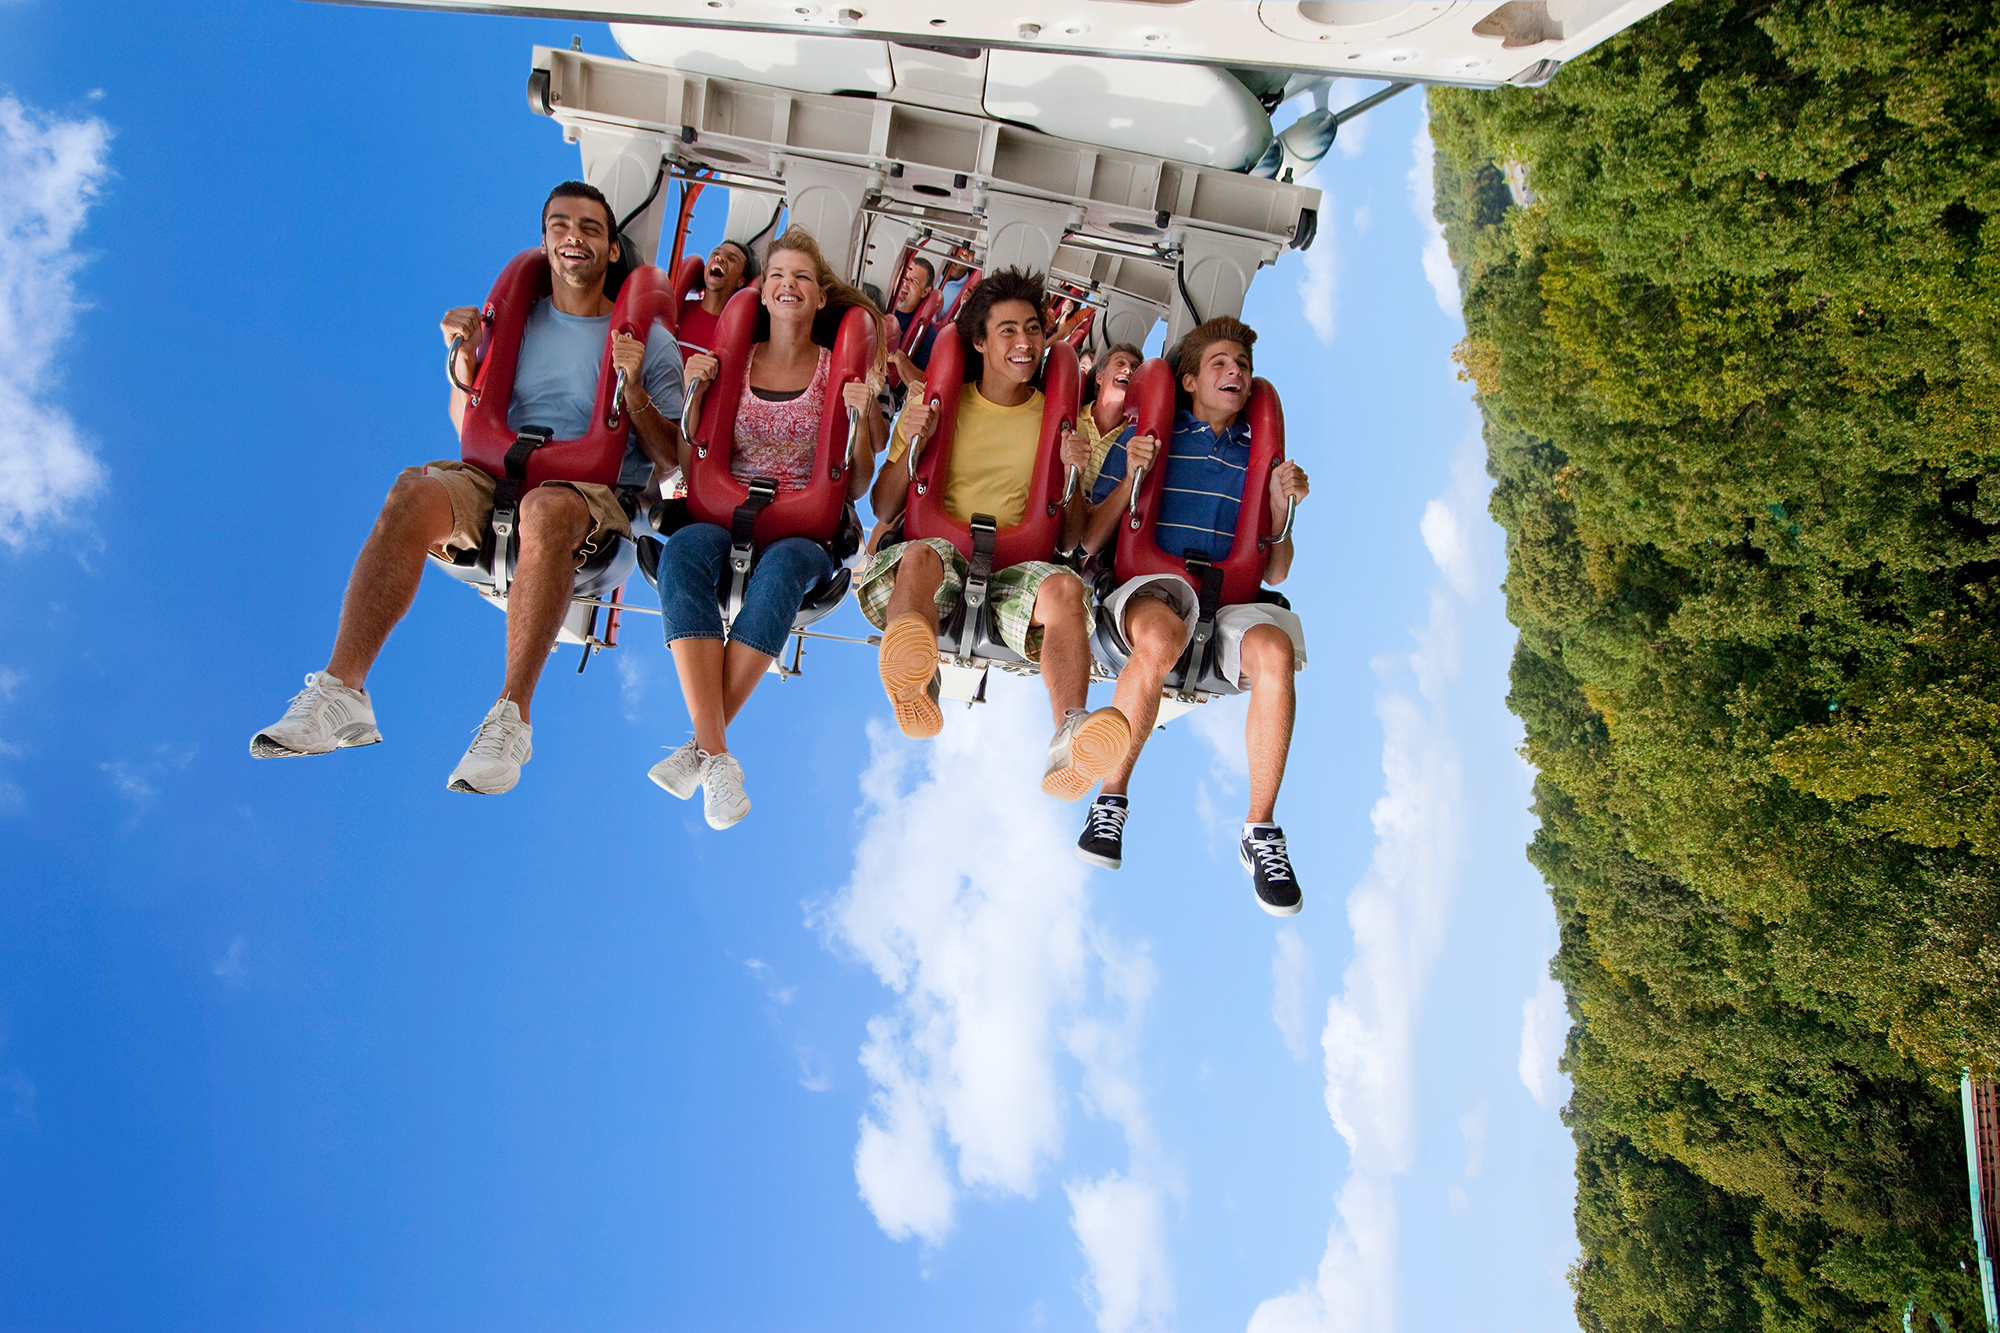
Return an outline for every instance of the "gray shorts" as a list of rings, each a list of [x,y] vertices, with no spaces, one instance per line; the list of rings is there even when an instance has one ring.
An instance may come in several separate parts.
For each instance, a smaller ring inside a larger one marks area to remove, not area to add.
[[[1285,632],[1294,646],[1294,672],[1305,670],[1307,658],[1302,622],[1295,612],[1273,603],[1255,602],[1218,608],[1215,625],[1220,675],[1242,687],[1241,648],[1244,636],[1256,624],[1271,624]],[[1177,574],[1143,575],[1121,583],[1105,600],[1099,614],[1108,619],[1126,645],[1130,642],[1125,623],[1125,609],[1136,595],[1166,602],[1180,614],[1191,636],[1198,619],[1199,601],[1191,582]]]

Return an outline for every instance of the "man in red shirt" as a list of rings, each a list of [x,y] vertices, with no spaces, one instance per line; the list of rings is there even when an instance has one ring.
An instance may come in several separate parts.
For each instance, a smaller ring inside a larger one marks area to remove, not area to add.
[[[684,353],[712,351],[717,321],[729,299],[756,275],[756,262],[744,246],[734,241],[725,240],[718,243],[710,253],[701,293],[686,300],[680,310],[677,339]]]

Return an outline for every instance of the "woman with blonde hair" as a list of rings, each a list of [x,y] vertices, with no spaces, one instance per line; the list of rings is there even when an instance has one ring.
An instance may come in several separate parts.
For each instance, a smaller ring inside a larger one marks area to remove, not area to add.
[[[745,590],[742,609],[725,632],[715,592],[730,555],[731,533],[711,523],[690,523],[669,536],[657,570],[664,625],[695,735],[649,772],[651,780],[682,800],[703,789],[706,820],[717,830],[732,826],[749,812],[741,764],[727,749],[726,728],[780,651],[807,593],[838,568],[831,552],[806,537],[785,537],[762,548]],[[876,361],[867,379],[847,382],[840,393],[846,407],[858,414],[857,439],[850,441],[849,499],[866,493],[887,431],[877,401],[887,340],[882,314],[869,298],[834,274],[810,233],[794,225],[772,243],[763,260],[759,310],[733,434],[730,471],[735,478],[772,477],[781,491],[804,489],[810,478],[831,379],[831,346],[849,309],[864,308],[877,324]],[[699,419],[701,399],[721,367],[716,356],[701,352],[686,359],[689,419]],[[680,441],[683,476],[692,465],[690,440]]]

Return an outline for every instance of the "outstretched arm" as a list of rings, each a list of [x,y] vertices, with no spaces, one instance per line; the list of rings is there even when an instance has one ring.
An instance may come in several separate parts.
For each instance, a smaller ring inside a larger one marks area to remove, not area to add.
[[[1302,502],[1310,492],[1307,476],[1295,461],[1287,460],[1272,470],[1269,488],[1269,504],[1274,523],[1280,524],[1292,501]],[[1283,582],[1289,573],[1295,549],[1294,539],[1289,535],[1285,541],[1273,544],[1268,551],[1263,577],[1263,583],[1273,586]]]

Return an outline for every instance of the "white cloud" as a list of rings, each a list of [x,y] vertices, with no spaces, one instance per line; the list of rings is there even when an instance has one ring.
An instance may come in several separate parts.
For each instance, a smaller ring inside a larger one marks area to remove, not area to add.
[[[1247,781],[1249,772],[1245,736],[1249,695],[1241,693],[1214,698],[1184,715],[1190,731],[1204,742],[1211,754],[1211,772],[1225,788],[1232,790]]]
[[[17,688],[25,681],[26,677],[22,674],[6,668],[0,668],[0,700],[11,701]]]
[[[745,961],[745,969],[765,987],[767,996],[777,1004],[788,1005],[796,998],[797,986],[779,986],[773,983],[774,974],[769,965],[758,959],[752,958]]]
[[[648,672],[643,662],[636,654],[616,654],[614,660],[619,680],[622,709],[628,723],[638,724],[646,720],[640,706],[644,698]]]
[[[1305,1060],[1309,1051],[1308,1009],[1315,991],[1311,951],[1294,927],[1286,926],[1278,929],[1272,963],[1274,995],[1271,1015],[1288,1048],[1296,1059]]]
[[[175,771],[186,769],[198,752],[198,746],[179,747],[169,744],[162,744],[155,747],[151,758],[138,760],[118,760],[100,763],[99,768],[108,775],[120,794],[142,804],[158,795],[158,783]]]
[[[1447,499],[1441,497],[1429,501],[1420,522],[1420,531],[1429,552],[1453,589],[1459,596],[1468,598],[1473,594],[1477,575],[1476,557],[1464,519]]]
[[[43,116],[11,97],[0,96],[0,540],[19,548],[37,526],[57,520],[101,482],[103,470],[67,413],[48,401],[60,382],[55,353],[69,335],[78,306],[73,280],[84,259],[72,246],[108,175],[109,127],[99,119],[64,120]]]
[[[1434,214],[1434,147],[1429,131],[1426,110],[1413,143],[1414,160],[1408,176],[1411,205],[1425,234],[1421,265],[1440,309],[1447,315],[1456,317],[1461,314],[1458,279],[1452,264],[1442,229]]]
[[[1557,981],[1545,975],[1541,980],[1536,992],[1523,1003],[1518,1073],[1523,1085],[1538,1105],[1548,1109],[1566,1098],[1565,1080],[1560,1073],[1557,1063],[1563,1052],[1570,1023],[1564,995]]]
[[[1384,789],[1371,814],[1376,842],[1370,865],[1347,899],[1354,951],[1339,994],[1329,1001],[1323,1037],[1328,1115],[1349,1149],[1349,1173],[1338,1194],[1327,1249],[1315,1279],[1260,1305],[1248,1324],[1252,1333],[1301,1333],[1305,1330],[1388,1333],[1397,1326],[1395,1179],[1416,1161],[1417,1094],[1413,1048],[1428,978],[1442,941],[1465,844],[1459,759],[1446,710],[1446,693],[1457,672],[1457,644],[1465,608],[1443,559],[1438,561],[1444,584],[1432,592],[1429,624],[1417,633],[1418,648],[1401,662],[1383,662],[1384,669],[1407,668],[1416,690],[1386,685],[1377,705],[1383,728]],[[1470,531],[1483,507],[1485,484],[1476,470],[1480,438],[1474,429],[1462,443],[1452,488],[1440,502],[1450,510],[1450,521]]]
[[[871,761],[861,780],[866,807],[852,876],[835,900],[814,916],[833,945],[857,954],[899,998],[891,1012],[870,1019],[860,1061],[874,1088],[860,1127],[855,1163],[860,1195],[890,1237],[939,1244],[951,1231],[962,1188],[1031,1198],[1063,1149],[1066,1091],[1056,1069],[1058,1053],[1074,1057],[1082,1074],[1075,1095],[1087,1111],[1120,1125],[1133,1159],[1128,1170],[1065,1183],[1102,1330],[1153,1327],[1171,1311],[1172,1290],[1159,1199],[1169,1190],[1136,1074],[1135,1040],[1155,975],[1143,948],[1121,945],[1093,926],[1088,909],[1086,868],[1070,854],[1078,808],[1052,802],[1038,791],[1048,723],[1041,686],[995,673],[984,706],[948,712],[946,730],[934,743],[912,745],[877,722],[870,724]]]
[[[811,1092],[825,1092],[833,1087],[832,1077],[823,1060],[816,1051],[801,1047],[797,1053],[800,1073],[799,1082],[801,1087]]]
[[[0,1081],[0,1086],[4,1086],[12,1093],[14,1118],[29,1128],[36,1128],[39,1123],[36,1107],[37,1088],[29,1076],[19,1069],[10,1069]]]
[[[212,965],[212,975],[230,984],[239,984],[247,977],[247,969],[242,958],[247,942],[245,936],[237,935],[231,941],[225,954]]]
[[[1113,1172],[1097,1180],[1066,1185],[1066,1193],[1072,1208],[1071,1221],[1089,1268],[1088,1289],[1100,1333],[1125,1333],[1168,1328],[1174,1304],[1172,1280],[1166,1258],[1163,1196],[1157,1187]]]
[[[1372,220],[1372,206],[1364,204],[1353,211],[1353,225],[1356,232],[1364,234],[1368,231]]]
[[[1364,112],[1361,116],[1343,123],[1339,129],[1335,142],[1342,154],[1349,159],[1355,158],[1364,150],[1373,112]],[[1351,79],[1338,79],[1333,82],[1327,108],[1337,112],[1379,89],[1362,81]]]
[[[1316,169],[1302,183],[1322,189],[1325,195],[1319,215],[1326,221],[1303,256],[1304,275],[1298,285],[1302,314],[1321,342],[1330,345],[1336,336],[1338,306],[1339,252],[1336,202],[1331,192],[1318,178]]]
[[[1467,1155],[1464,1173],[1467,1178],[1477,1178],[1482,1174],[1486,1147],[1489,1116],[1489,1105],[1484,1099],[1462,1112],[1459,1119],[1459,1127],[1467,1145]]]
[[[100,763],[99,768],[109,775],[114,785],[122,794],[135,800],[146,800],[156,795],[156,790],[146,778],[143,766],[124,761]]]

